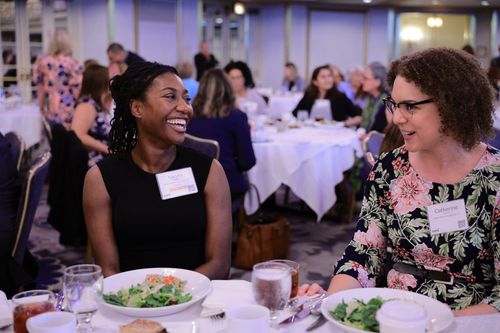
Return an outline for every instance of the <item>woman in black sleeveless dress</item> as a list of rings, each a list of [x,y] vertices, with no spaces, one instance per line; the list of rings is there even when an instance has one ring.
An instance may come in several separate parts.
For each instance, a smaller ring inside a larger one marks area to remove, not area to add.
[[[223,279],[228,277],[230,265],[231,224],[230,192],[225,174],[218,161],[179,145],[183,142],[187,123],[192,118],[193,112],[187,91],[173,67],[147,62],[141,62],[130,66],[124,74],[114,78],[111,84],[112,97],[117,104],[110,134],[110,157],[100,162],[87,173],[84,188],[84,211],[89,235],[96,261],[102,268],[105,276],[132,269],[152,267],[173,267],[195,270],[213,279]]]

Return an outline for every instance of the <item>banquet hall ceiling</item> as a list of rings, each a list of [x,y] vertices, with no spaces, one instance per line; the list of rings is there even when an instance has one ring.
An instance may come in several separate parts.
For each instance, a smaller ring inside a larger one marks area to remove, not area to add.
[[[240,0],[240,2],[247,3],[269,4],[274,3],[300,3],[323,4],[353,5],[362,7],[379,6],[404,7],[414,7],[457,8],[500,8],[500,0],[490,0],[486,1],[489,4],[485,7],[482,3],[486,2],[482,0],[372,0],[370,4],[366,4],[361,0],[280,0]],[[218,3],[223,1],[214,1]],[[203,1],[206,2],[213,2],[211,1]]]

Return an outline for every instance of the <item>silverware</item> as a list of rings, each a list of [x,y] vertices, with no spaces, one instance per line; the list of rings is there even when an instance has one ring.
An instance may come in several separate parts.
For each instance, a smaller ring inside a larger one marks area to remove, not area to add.
[[[306,332],[309,332],[320,327],[321,326],[328,321],[327,320],[322,314],[320,314],[319,318],[309,326],[307,327]]]
[[[223,320],[225,317],[225,312],[223,311],[218,313],[217,313],[209,316],[209,317],[212,321],[217,322]]]
[[[309,314],[310,314],[309,308],[306,307],[304,310],[304,304],[301,304],[295,311],[292,315],[280,322],[278,325],[285,325],[293,323],[298,320],[303,318]]]

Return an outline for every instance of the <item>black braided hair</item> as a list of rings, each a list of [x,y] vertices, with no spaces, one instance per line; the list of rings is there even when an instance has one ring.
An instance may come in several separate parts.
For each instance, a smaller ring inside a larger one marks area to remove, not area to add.
[[[111,81],[110,87],[112,96],[116,104],[113,118],[111,121],[111,129],[109,134],[110,140],[109,150],[110,154],[116,154],[124,152],[130,152],[136,144],[137,140],[137,127],[136,120],[131,112],[130,105],[130,100],[143,100],[146,90],[152,83],[155,78],[164,73],[171,73],[177,75],[179,74],[174,67],[157,63],[144,61],[131,64],[125,72],[121,75],[115,76]]]

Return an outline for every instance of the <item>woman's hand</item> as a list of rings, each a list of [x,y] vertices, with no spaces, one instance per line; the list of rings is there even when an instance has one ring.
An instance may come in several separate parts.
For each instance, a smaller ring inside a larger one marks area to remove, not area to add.
[[[298,296],[304,296],[304,295],[308,296],[312,296],[316,294],[322,294],[327,292],[320,286],[316,283],[311,284],[313,285],[308,284],[304,284],[299,287],[298,290]]]

